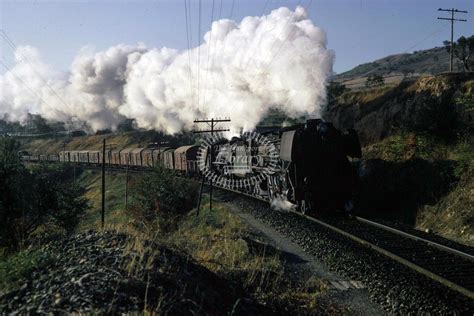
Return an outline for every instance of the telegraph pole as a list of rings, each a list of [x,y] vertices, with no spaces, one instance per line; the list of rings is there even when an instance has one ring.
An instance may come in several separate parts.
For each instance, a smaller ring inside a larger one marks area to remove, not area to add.
[[[125,191],[125,209],[127,212],[128,208],[128,189],[129,173],[129,162],[127,163],[126,174]]]
[[[223,122],[228,122],[232,121],[228,118],[222,119],[216,119],[212,118],[210,119],[204,119],[200,120],[198,119],[194,120],[194,123],[206,123],[210,128],[210,130],[198,130],[194,131],[195,134],[204,133],[210,133],[212,137],[215,132],[222,132],[229,131],[229,129],[216,129],[216,124]],[[205,180],[204,174],[202,178],[199,196],[197,210],[197,217],[199,214],[200,206],[202,197],[202,193]],[[209,154],[209,167],[212,172],[213,166],[212,164],[213,160],[213,146],[212,141],[209,148],[210,153]],[[212,202],[213,184],[213,179],[209,179],[210,185],[210,211],[212,211]],[[206,159],[207,161],[207,156]]]
[[[104,228],[105,216],[105,162],[106,144],[106,140],[104,137],[103,141],[102,160],[102,193],[101,191],[102,199],[101,217],[101,221],[102,229]]]
[[[450,55],[450,72],[453,72],[453,43],[454,37],[453,39],[454,29],[454,21],[468,21],[465,19],[455,19],[455,13],[468,13],[468,11],[465,11],[452,8],[453,9],[445,9],[439,8],[438,11],[450,12],[451,14],[451,18],[439,17],[436,19],[442,20],[446,20],[451,21],[451,34]]]

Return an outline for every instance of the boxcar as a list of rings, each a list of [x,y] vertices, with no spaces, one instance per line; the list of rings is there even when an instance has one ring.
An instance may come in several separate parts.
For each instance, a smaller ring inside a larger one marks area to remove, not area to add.
[[[163,164],[165,168],[170,169],[175,169],[174,152],[176,150],[172,149],[169,149],[163,152]]]
[[[188,172],[188,160],[193,166],[197,159],[197,153],[199,146],[195,146],[191,145],[192,146],[183,146],[176,149],[174,154],[175,166],[175,170],[177,170],[183,172],[187,174],[190,173],[190,169]],[[192,169],[195,169],[194,165]]]
[[[62,162],[70,162],[70,152],[68,151],[60,151],[59,154],[59,161]]]
[[[143,165],[142,157],[142,153],[144,149],[145,148],[135,148],[130,151],[130,164],[131,166],[140,167]]]
[[[120,160],[120,154],[121,150],[113,150],[111,151],[110,152],[110,164],[116,166],[117,166],[121,165]]]
[[[110,166],[111,162],[111,150],[106,150],[105,153],[105,164]],[[101,150],[102,151],[98,151],[98,164],[102,164],[103,158],[103,151]]]
[[[49,155],[48,157],[48,161],[53,162],[57,162],[59,160],[59,156],[57,155]]]
[[[79,152],[77,151],[71,151],[69,152],[70,154],[70,162],[78,163],[79,161]]]
[[[130,166],[130,160],[131,162],[130,153],[133,149],[131,148],[125,148],[127,149],[123,149],[119,152],[120,160],[120,165],[123,166]]]
[[[141,154],[142,160],[142,166],[145,167],[152,167],[154,164],[153,155],[153,151],[156,149],[154,148],[148,148],[143,150]]]
[[[102,163],[102,152],[96,151],[89,151],[89,163],[93,164],[97,164]]]
[[[164,153],[171,148],[167,147],[159,147],[161,148],[156,148],[152,150],[152,158],[153,166],[157,166],[159,165],[164,166],[165,157]]]
[[[78,162],[82,164],[88,164],[89,162],[89,151],[78,151]]]

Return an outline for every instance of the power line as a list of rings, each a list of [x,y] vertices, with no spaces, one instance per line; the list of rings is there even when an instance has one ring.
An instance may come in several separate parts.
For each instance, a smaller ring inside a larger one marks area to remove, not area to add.
[[[452,8],[453,9],[445,9],[439,8],[438,11],[451,12],[451,18],[439,17],[436,19],[443,20],[447,20],[451,22],[451,35],[450,54],[450,72],[454,71],[453,70],[453,41],[454,25],[454,21],[462,21],[466,22],[468,20],[464,19],[455,19],[454,15],[456,14],[454,13],[468,13],[468,11],[465,11]]]
[[[223,62],[226,45],[227,40],[228,36],[229,28],[229,23],[227,23],[226,31],[225,34],[226,34],[224,38],[223,47],[221,51],[221,59],[217,68],[222,68],[222,64]],[[233,15],[234,9],[235,0],[232,0],[231,8],[229,16],[229,20],[231,20]],[[215,90],[215,84],[212,93],[212,95],[211,100],[214,96]],[[219,79],[219,81],[222,76],[223,70],[220,74],[219,72],[218,79]]]
[[[206,72],[204,88],[204,97],[203,101],[205,107],[206,104],[207,84],[208,79],[209,65],[209,59],[211,50],[212,40],[212,26],[214,15],[215,0],[212,1],[211,21],[210,35],[208,48],[207,59],[206,68]]]
[[[187,0],[184,0],[185,11],[186,25],[186,30],[188,54],[189,70],[190,87],[191,99],[191,103],[195,102],[194,101],[193,77],[192,73],[191,64],[191,44],[190,37],[191,29],[190,31],[191,23],[190,24],[191,16],[191,11],[189,7],[189,24],[188,21],[188,4]]]
[[[50,90],[67,108],[71,108],[59,95],[50,85],[47,81],[36,69],[29,61],[25,56],[18,52],[17,51],[17,47],[13,41],[3,29],[0,29],[0,34],[4,39],[8,45],[12,48],[21,59],[27,63],[34,72],[44,83]]]
[[[428,35],[413,45],[403,51],[397,56],[392,60],[390,62],[392,63],[397,61],[403,57],[405,57],[403,55],[407,53],[434,35],[442,31],[446,26],[447,25],[445,25],[432,32]],[[384,67],[385,66],[381,65],[379,66],[374,68],[368,72],[364,74],[366,76]],[[353,79],[348,79],[350,80],[343,81],[340,83],[344,83]]]
[[[202,4],[201,0],[199,0],[199,5],[198,24],[198,42],[197,40],[198,48],[198,78],[197,87],[198,105],[198,109],[200,109],[200,57],[201,37],[201,20],[202,8]]]
[[[19,77],[11,71],[11,70],[4,62],[0,60],[0,64],[13,76],[19,81],[35,96],[43,103],[51,107],[47,102],[43,100],[43,98],[39,95],[28,85]]]
[[[214,42],[214,49],[212,50],[213,52],[211,63],[211,69],[214,70],[214,66],[215,59],[217,54],[216,53],[217,41],[218,43],[217,38]],[[214,92],[215,87],[215,83],[214,78],[215,80],[215,72],[213,71],[211,74],[211,80],[212,88],[212,92]],[[219,16],[217,20],[220,21],[222,15],[223,1],[224,0],[221,0],[220,5],[219,12]],[[221,24],[217,24],[216,31],[216,37],[219,33],[219,25]],[[211,33],[212,31],[212,22],[211,24]]]

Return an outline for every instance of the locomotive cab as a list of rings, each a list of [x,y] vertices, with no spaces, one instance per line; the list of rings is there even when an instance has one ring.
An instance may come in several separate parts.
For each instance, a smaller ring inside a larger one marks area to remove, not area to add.
[[[286,196],[289,201],[297,205],[302,212],[321,212],[337,210],[347,210],[351,208],[353,196],[357,190],[358,180],[357,174],[347,157],[361,157],[360,143],[356,132],[352,130],[341,132],[330,123],[315,118],[315,120],[308,120],[306,124],[302,124],[291,130],[283,131],[281,135],[280,158],[288,164],[285,175],[287,184]]]

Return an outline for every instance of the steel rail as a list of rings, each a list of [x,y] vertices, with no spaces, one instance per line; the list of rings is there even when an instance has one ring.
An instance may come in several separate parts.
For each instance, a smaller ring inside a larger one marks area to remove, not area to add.
[[[358,243],[368,247],[398,262],[432,279],[470,298],[470,299],[474,299],[474,292],[471,291],[436,274],[397,255],[372,243],[354,235],[334,226],[322,221],[300,213],[296,213],[309,220],[327,228],[344,236]]]
[[[394,233],[400,235],[404,237],[423,242],[431,246],[439,249],[453,254],[464,258],[474,263],[474,256],[469,254],[440,244],[405,232],[389,226],[373,221],[360,217],[354,217],[359,221]]]

